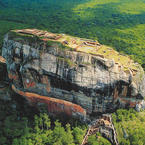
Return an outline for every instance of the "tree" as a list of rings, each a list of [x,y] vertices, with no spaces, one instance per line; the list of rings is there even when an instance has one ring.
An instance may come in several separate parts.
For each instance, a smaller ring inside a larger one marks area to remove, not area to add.
[[[93,136],[89,136],[88,140],[88,144],[91,145],[99,145],[99,143],[96,137],[96,135],[91,135]]]
[[[85,134],[85,130],[80,129],[82,128],[76,127],[74,128],[73,129],[73,133],[74,139],[76,144],[81,144],[83,140],[83,138]]]

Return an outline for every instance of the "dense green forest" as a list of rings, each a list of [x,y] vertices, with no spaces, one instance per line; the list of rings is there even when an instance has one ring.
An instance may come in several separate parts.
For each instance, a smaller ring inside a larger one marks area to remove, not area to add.
[[[65,33],[73,36],[96,39],[102,44],[108,45],[121,52],[129,55],[136,61],[142,65],[145,70],[145,0],[0,0],[0,52],[2,47],[3,35],[12,29],[32,28],[36,28],[58,33]],[[59,121],[55,118],[48,116],[44,111],[39,112],[28,106],[20,105],[20,102],[4,101],[0,100],[0,145],[42,145],[46,144],[51,145],[76,145],[81,143],[87,128],[86,126],[75,120],[70,119],[63,121]],[[144,145],[145,143],[144,133],[145,127],[145,112],[140,112],[138,113],[133,110],[123,110],[121,109],[113,114],[113,119],[117,132],[119,141],[121,145]],[[107,140],[102,137],[96,138],[99,134],[89,137],[88,142],[89,145],[105,145],[110,144]]]
[[[119,109],[119,110],[112,114],[113,118],[113,120],[117,133],[117,135],[120,145],[144,145],[145,143],[145,137],[144,139],[145,131],[145,110],[141,112],[136,112],[136,111],[132,109],[128,110],[123,109]]]
[[[0,2],[0,39],[2,45],[2,38],[5,33],[11,29],[28,28],[37,28],[59,33],[64,33],[69,34],[75,36],[88,38],[95,39],[99,40],[100,43],[108,45],[121,52],[129,55],[138,62],[145,68],[145,6],[145,0],[60,0],[42,0],[8,0],[4,0]]]
[[[0,145],[79,145],[82,141],[87,129],[87,125],[74,119],[62,116],[60,117],[56,117],[48,116],[46,109],[42,105],[40,111],[27,105],[27,104],[19,95],[13,94],[12,97],[13,99],[10,101],[4,101],[0,100]],[[123,109],[119,109],[119,110],[112,114],[113,120],[117,133],[118,140],[120,145],[144,145],[145,143],[144,132],[145,134],[145,111],[140,112],[136,112],[136,111],[132,109],[128,110]],[[97,135],[89,136],[88,141],[88,145],[111,145],[109,141],[104,138],[98,133],[95,134]]]
[[[28,105],[27,104],[23,98],[16,94],[12,93],[12,98],[10,101],[6,101],[0,100],[0,145],[42,145],[46,144],[51,145],[76,145],[82,142],[83,137],[86,131],[86,126],[85,124],[81,124],[77,121],[70,118],[61,117],[49,117],[45,107],[41,107],[40,111],[37,110],[37,108],[33,108]],[[62,123],[62,118],[63,118],[63,122]],[[60,121],[56,120],[59,119]]]
[[[85,134],[87,129],[87,125],[75,119],[69,118],[62,115],[63,116],[51,116],[49,117],[45,107],[43,105],[40,110],[38,112],[37,108],[33,108],[28,105],[27,104],[19,95],[13,94],[12,97],[13,99],[10,101],[4,101],[0,100],[0,145],[78,145],[82,143]],[[95,136],[90,137],[89,140],[89,145],[111,145],[109,141],[101,136],[102,135],[98,134],[99,138]]]

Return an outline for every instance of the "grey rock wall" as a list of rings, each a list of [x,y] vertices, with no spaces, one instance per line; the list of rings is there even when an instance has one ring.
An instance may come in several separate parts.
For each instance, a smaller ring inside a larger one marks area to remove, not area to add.
[[[131,72],[126,73],[123,68],[118,66],[114,61],[97,56],[81,52],[72,51],[68,50],[63,50],[57,45],[47,46],[47,43],[43,41],[34,41],[31,43],[24,39],[22,40],[16,40],[13,38],[11,38],[8,33],[5,37],[2,52],[3,57],[6,59],[8,73],[13,85],[15,85],[16,88],[25,92],[30,92],[42,95],[60,99],[72,102],[79,105],[86,110],[88,115],[95,113],[102,112],[100,113],[111,111],[119,107],[124,107],[128,106],[133,107],[137,104],[144,98],[145,94],[145,80],[144,73],[142,69],[134,77]]]

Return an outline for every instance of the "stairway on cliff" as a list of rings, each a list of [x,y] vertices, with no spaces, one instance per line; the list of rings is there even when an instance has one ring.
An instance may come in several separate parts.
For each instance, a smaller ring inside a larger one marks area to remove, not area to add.
[[[87,145],[88,143],[88,137],[92,135],[94,135],[98,132],[101,133],[102,136],[111,142],[112,145],[119,145],[117,138],[116,130],[115,129],[113,124],[111,115],[107,114],[104,114],[100,116],[99,119],[97,119],[91,122],[88,126],[88,128],[85,135],[81,145]],[[96,137],[98,137],[97,135]]]

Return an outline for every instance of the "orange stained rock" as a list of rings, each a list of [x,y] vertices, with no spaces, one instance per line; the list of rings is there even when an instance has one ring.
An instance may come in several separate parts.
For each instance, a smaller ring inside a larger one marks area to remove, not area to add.
[[[0,62],[2,63],[6,63],[5,57],[4,59],[1,55],[0,57]]]
[[[14,80],[18,80],[19,79],[18,76],[11,73],[8,74],[9,79]]]
[[[41,82],[44,84],[48,85],[49,84],[48,77],[47,76],[43,76],[41,79]]]
[[[44,38],[41,40],[46,41],[51,40],[47,38]]]
[[[47,86],[46,88],[47,92],[50,92],[51,89],[50,86]]]
[[[46,104],[49,112],[60,113],[66,113],[68,115],[72,115],[73,113],[77,113],[77,112],[85,116],[86,115],[86,111],[80,106],[67,101],[58,99],[52,98],[46,96],[42,96],[37,94],[28,92],[24,92],[19,90],[13,85],[12,84],[12,88],[14,91],[22,96],[25,96],[27,100],[31,103],[35,105],[38,103],[42,103]]]
[[[35,87],[36,85],[36,83],[35,82],[31,82],[27,83],[25,80],[25,84],[26,88]]]
[[[125,96],[127,96],[128,87],[126,85],[123,89],[122,95]]]
[[[119,97],[118,94],[117,88],[115,88],[114,93],[114,99],[117,99]]]
[[[104,121],[105,125],[110,125],[111,123],[109,121],[105,120]]]
[[[121,102],[123,102],[125,104],[129,104],[130,107],[135,107],[136,105],[137,103],[138,105],[139,101],[134,102],[130,100],[126,100],[125,98],[120,98]]]

